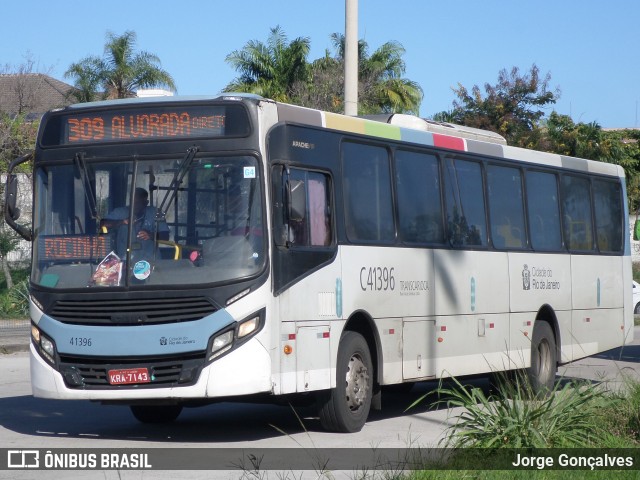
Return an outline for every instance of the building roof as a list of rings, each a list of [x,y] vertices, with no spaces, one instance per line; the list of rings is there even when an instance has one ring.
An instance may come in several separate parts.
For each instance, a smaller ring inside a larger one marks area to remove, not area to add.
[[[29,119],[37,119],[44,113],[50,109],[65,106],[72,103],[69,98],[69,93],[73,90],[72,86],[44,74],[36,73],[28,74],[0,74],[0,112],[13,116],[24,113]]]

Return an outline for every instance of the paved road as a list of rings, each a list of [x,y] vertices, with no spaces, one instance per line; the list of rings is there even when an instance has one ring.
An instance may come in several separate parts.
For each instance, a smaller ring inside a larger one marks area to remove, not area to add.
[[[170,425],[142,425],[133,418],[127,407],[100,405],[85,401],[61,401],[37,399],[31,396],[27,352],[21,351],[0,356],[0,448],[155,448],[159,447],[252,448],[396,448],[436,446],[459,411],[440,410],[425,400],[407,414],[404,410],[415,400],[435,386],[434,381],[416,385],[410,393],[386,392],[383,397],[383,412],[372,412],[370,420],[360,433],[348,434],[333,434],[322,431],[313,409],[308,407],[293,408],[288,406],[219,403],[200,408],[186,409],[175,423]],[[582,360],[561,368],[560,375],[606,381],[612,389],[620,386],[624,374],[640,379],[640,342],[636,341],[631,345]],[[168,472],[118,472],[93,472],[74,472],[73,478],[182,478],[180,474]],[[59,478],[54,472],[24,473],[0,471],[0,478]],[[191,472],[190,478],[238,478],[238,472],[218,472],[212,477],[211,472],[202,475]],[[486,386],[486,379],[473,380],[480,386]],[[636,338],[640,340],[640,329],[636,327]],[[282,478],[273,475],[261,478]]]

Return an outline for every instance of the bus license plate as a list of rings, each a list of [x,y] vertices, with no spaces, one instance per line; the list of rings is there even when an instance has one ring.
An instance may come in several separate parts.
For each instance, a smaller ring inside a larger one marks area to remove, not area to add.
[[[150,383],[151,381],[147,368],[132,368],[128,369],[108,370],[109,383],[112,385],[135,384],[142,383]]]

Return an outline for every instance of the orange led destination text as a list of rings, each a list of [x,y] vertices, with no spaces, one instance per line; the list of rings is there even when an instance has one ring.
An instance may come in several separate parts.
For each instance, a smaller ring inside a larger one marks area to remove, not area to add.
[[[96,117],[68,118],[69,132],[68,139],[69,143],[78,142],[127,139],[134,138],[183,137],[188,137],[192,135],[200,136],[210,131],[216,131],[224,127],[225,115],[195,116],[185,112],[179,113],[118,115],[110,118]]]

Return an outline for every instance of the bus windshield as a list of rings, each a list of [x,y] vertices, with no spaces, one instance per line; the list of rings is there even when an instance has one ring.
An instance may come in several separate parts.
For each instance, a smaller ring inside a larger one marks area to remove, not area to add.
[[[32,282],[50,288],[104,288],[207,284],[238,280],[257,274],[264,266],[266,246],[258,162],[253,156],[198,156],[193,148],[183,158],[85,159],[80,152],[67,163],[37,167],[35,174],[34,211],[34,248]]]

